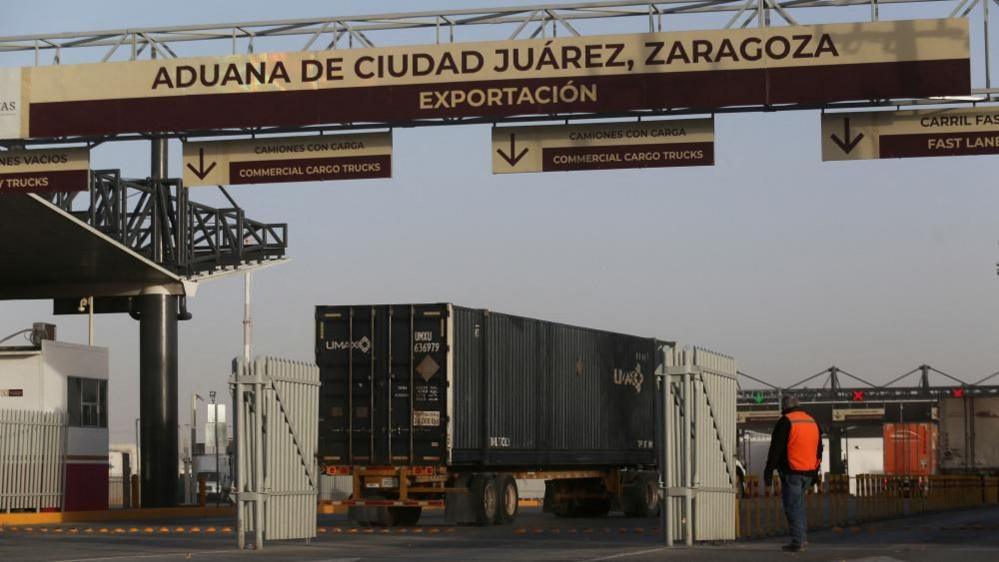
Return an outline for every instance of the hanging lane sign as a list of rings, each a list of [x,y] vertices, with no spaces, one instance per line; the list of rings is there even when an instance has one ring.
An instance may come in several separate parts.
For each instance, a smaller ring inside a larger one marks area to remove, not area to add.
[[[249,139],[241,140],[185,143],[183,151],[183,181],[185,186],[230,185],[381,178],[391,177],[392,136],[390,132],[376,133]]]
[[[971,108],[868,112],[824,113],[821,121],[823,161],[859,160],[921,157],[999,154],[999,107],[977,107]]]
[[[45,193],[85,191],[89,189],[89,148],[66,148],[62,149],[0,151],[0,195],[20,193]]]
[[[968,19],[955,18],[573,37],[257,54],[20,68],[20,88],[2,86],[0,92],[21,92],[19,103],[0,130],[9,137],[16,127],[23,139],[147,132],[177,133],[221,128],[284,127],[342,123],[397,123],[456,117],[502,117],[564,113],[602,114],[676,108],[712,109],[731,106],[761,106],[969,94],[971,87]]]
[[[693,166],[714,165],[714,131],[712,119],[693,119],[632,122],[594,123],[579,125],[530,126],[526,127],[495,127],[492,131],[492,158],[494,174],[510,173]]]

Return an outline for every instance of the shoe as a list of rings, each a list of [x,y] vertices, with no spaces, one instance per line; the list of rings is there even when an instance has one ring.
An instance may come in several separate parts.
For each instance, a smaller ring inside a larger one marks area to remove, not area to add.
[[[789,552],[800,552],[805,550],[805,545],[796,543],[790,543],[781,547],[782,551]]]

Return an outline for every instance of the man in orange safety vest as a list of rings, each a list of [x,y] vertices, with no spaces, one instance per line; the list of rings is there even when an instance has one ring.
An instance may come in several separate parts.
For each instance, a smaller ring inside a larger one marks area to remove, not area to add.
[[[764,476],[766,486],[771,486],[775,469],[779,473],[781,481],[781,498],[792,541],[781,548],[786,551],[795,552],[803,550],[807,544],[806,537],[807,526],[805,504],[805,492],[818,478],[823,448],[820,427],[812,416],[799,407],[799,401],[794,396],[786,395],[781,400],[782,414],[773,431]]]

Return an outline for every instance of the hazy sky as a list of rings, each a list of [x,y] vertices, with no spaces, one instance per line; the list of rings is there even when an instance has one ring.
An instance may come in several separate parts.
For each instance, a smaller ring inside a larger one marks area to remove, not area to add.
[[[833,365],[880,383],[925,362],[968,381],[999,370],[999,280],[996,275],[999,232],[999,161],[994,156],[843,163],[821,163],[818,111],[717,116],[716,166],[704,168],[492,176],[489,126],[461,126],[395,130],[393,179],[236,187],[231,190],[253,219],[289,223],[292,262],[254,277],[254,353],[311,359],[313,351],[313,305],[442,301],[702,345],[736,356],[742,371],[779,383],[791,383]],[[414,10],[454,6],[453,1],[243,2],[23,2],[0,18],[0,35]],[[234,278],[204,284],[190,304],[195,319],[180,325],[180,401],[184,420],[190,392],[225,391],[231,358],[241,352],[242,280]],[[138,324],[124,315],[98,317],[96,343],[112,349],[112,442],[131,441],[138,400]],[[86,319],[51,316],[51,301],[0,302],[0,337],[39,321],[56,321],[62,340],[86,341]],[[149,168],[147,142],[105,144],[93,152],[94,167],[121,168],[126,175],[145,177]],[[890,18],[947,15],[952,2],[882,10]],[[803,22],[863,19],[864,9],[801,14]],[[643,31],[644,20],[584,27],[587,32]],[[677,17],[666,21],[669,29],[712,25],[707,20]],[[214,189],[196,189],[191,199],[220,204]],[[171,141],[171,171],[179,174],[179,142]],[[461,30],[457,39],[492,38],[486,31]],[[399,42],[433,42],[432,33],[399,37]],[[29,61],[0,54],[0,66],[16,66]],[[462,7],[526,2],[462,2]]]

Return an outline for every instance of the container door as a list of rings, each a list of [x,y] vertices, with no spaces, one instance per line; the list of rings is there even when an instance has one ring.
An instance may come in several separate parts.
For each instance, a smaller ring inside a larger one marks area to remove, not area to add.
[[[447,372],[449,348],[447,324],[449,320],[447,305],[415,305],[407,307],[396,307],[393,316],[393,352],[392,363],[393,383],[392,424],[393,430],[391,442],[393,464],[426,465],[443,464],[446,460],[447,394],[449,377]]]
[[[318,331],[317,356],[323,384],[320,401],[321,425],[320,455],[325,464],[376,465],[438,464],[444,459],[445,445],[447,374],[447,309],[445,305],[404,305],[400,306],[322,307],[317,311]]]
[[[318,307],[317,312],[317,362],[320,367],[320,460],[325,464],[340,465],[373,464],[374,438],[372,415],[374,394],[372,388],[375,373],[373,319],[378,318],[375,309],[367,307]]]

